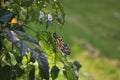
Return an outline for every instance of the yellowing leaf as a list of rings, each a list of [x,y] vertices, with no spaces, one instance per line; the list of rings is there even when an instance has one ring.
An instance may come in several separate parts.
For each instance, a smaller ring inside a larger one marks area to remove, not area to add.
[[[42,11],[46,14],[50,13],[49,12],[49,9],[47,8],[42,8]]]
[[[7,6],[8,5],[8,1],[4,0],[1,0],[1,3],[3,7]]]
[[[17,24],[18,22],[16,18],[13,18],[11,21],[12,24]]]

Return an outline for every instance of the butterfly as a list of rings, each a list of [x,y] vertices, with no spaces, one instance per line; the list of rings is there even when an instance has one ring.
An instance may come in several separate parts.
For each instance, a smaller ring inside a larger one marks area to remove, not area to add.
[[[55,33],[53,33],[53,38],[54,38],[56,42],[56,46],[60,52],[64,55],[67,55],[65,54],[70,55],[70,50],[67,45],[68,44],[64,43],[65,42],[61,39],[63,38],[61,38]]]

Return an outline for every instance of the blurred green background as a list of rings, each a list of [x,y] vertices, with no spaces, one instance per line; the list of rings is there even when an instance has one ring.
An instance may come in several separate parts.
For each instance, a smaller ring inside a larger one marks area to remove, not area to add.
[[[56,31],[64,40],[69,46],[71,50],[71,54],[70,58],[72,58],[72,60],[79,60],[82,65],[82,67],[79,72],[80,72],[80,80],[120,80],[120,0],[62,0],[62,1],[66,15],[65,21],[66,20],[65,24],[61,30],[58,26],[58,25],[55,24],[50,27],[49,28],[48,30]],[[40,26],[40,29],[38,30],[43,30],[45,25],[43,25],[35,24],[37,25],[29,24],[35,26]]]

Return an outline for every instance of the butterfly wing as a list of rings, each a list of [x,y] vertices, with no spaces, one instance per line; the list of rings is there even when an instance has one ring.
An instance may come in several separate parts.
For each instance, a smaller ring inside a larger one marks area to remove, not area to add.
[[[63,39],[56,35],[58,34],[54,33],[53,33],[53,37],[54,37],[56,41],[56,45],[60,52],[64,55],[67,55],[65,54],[70,55],[70,50],[65,42],[64,44],[64,41],[62,40]]]

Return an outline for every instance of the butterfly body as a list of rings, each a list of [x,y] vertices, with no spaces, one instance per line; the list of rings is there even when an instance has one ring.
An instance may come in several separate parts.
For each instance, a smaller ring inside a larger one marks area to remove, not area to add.
[[[60,52],[64,55],[67,55],[65,54],[70,55],[70,50],[67,45],[68,44],[64,43],[65,42],[61,39],[63,38],[61,38],[55,33],[53,33],[53,38],[54,38],[56,42],[56,46]]]

